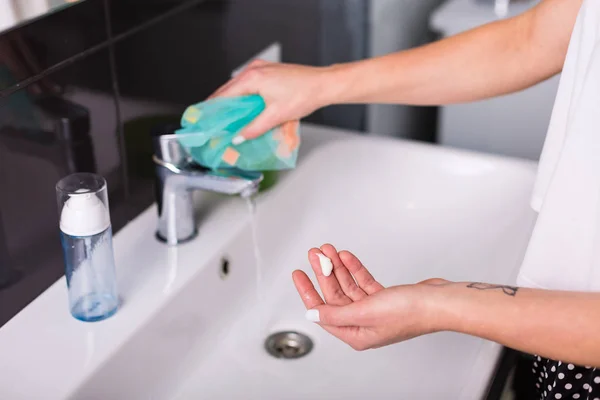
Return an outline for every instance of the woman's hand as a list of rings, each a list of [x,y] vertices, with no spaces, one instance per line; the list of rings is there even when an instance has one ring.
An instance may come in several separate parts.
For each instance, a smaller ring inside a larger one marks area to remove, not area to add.
[[[441,279],[433,279],[417,284],[385,288],[377,281],[354,255],[346,251],[339,252],[331,245],[327,244],[318,249],[310,249],[308,257],[323,294],[325,301],[319,295],[308,276],[302,271],[294,271],[293,278],[296,287],[307,309],[307,318],[320,324],[323,328],[355,349],[360,350],[381,347],[440,330],[440,321],[430,304],[434,296],[428,296],[432,287],[451,283]],[[318,256],[319,252],[332,260],[333,272],[329,277],[323,274]]]
[[[325,245],[318,249],[309,250],[309,259],[325,299],[322,299],[305,273],[301,271],[294,271],[293,278],[297,289],[307,309],[307,318],[318,323],[326,330],[357,350],[375,348],[399,342],[425,334],[444,330],[464,333],[493,341],[514,349],[552,359],[579,365],[590,365],[600,368],[600,346],[597,336],[600,326],[600,292],[570,292],[520,288],[506,285],[475,282],[451,282],[440,279],[432,279],[416,284],[385,288],[377,282],[357,258],[347,251],[337,252],[333,246]],[[319,252],[332,260],[333,266],[332,274],[324,277],[318,257]]]
[[[285,122],[299,119],[311,113],[317,109],[329,104],[327,88],[336,83],[328,75],[331,68],[272,63],[261,60],[255,60],[238,75],[216,91],[208,98],[219,97],[232,97],[253,94],[258,94],[262,96],[266,104],[266,109],[250,124],[239,135],[245,139],[254,138]],[[237,139],[241,143],[242,139]]]

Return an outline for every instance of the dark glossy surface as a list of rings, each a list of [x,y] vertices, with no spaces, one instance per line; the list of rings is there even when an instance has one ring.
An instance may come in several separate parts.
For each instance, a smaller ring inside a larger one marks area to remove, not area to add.
[[[231,72],[274,41],[283,44],[283,61],[319,65],[352,60],[364,56],[365,33],[359,29],[366,19],[365,0],[91,0],[83,1],[0,34],[0,327],[63,274],[63,264],[58,232],[58,218],[54,187],[60,178],[73,171],[95,171],[107,178],[110,191],[111,214],[115,233],[154,201],[150,141],[147,133],[156,123],[177,122],[185,106],[200,101],[228,79]],[[361,130],[365,107],[353,106],[321,110],[307,120],[335,126]]]
[[[123,190],[117,133],[116,104],[111,85],[108,51],[103,50],[46,77],[45,81],[51,84],[52,90],[37,84],[33,84],[2,99],[0,105],[0,205],[0,270],[0,284],[5,283],[0,291],[0,323],[4,322],[22,308],[63,274],[62,254],[58,234],[58,217],[54,186],[61,177],[76,171],[98,172],[107,178],[111,194],[113,221],[117,228],[151,202],[151,195],[146,195],[146,201],[140,202],[139,210],[131,210],[129,215],[121,210],[128,207],[128,202],[123,201]]]
[[[85,0],[80,3],[24,24],[16,29],[0,34],[0,92],[19,82],[24,82],[37,75],[47,73],[49,69],[55,68],[71,58],[77,56],[107,41],[105,13],[102,0]],[[51,84],[41,81],[42,86]]]
[[[117,38],[132,31],[144,29],[146,24],[162,20],[186,11],[202,3],[214,3],[219,7],[223,2],[219,0],[119,0],[107,0],[112,30],[112,34]],[[201,5],[205,9],[208,7]]]

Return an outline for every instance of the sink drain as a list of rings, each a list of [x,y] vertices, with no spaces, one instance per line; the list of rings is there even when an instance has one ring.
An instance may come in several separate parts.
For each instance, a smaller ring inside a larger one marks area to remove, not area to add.
[[[277,358],[290,359],[294,359],[302,357],[310,353],[313,347],[313,341],[307,336],[297,332],[289,331],[284,332],[278,332],[271,335],[265,340],[265,348],[270,355]]]

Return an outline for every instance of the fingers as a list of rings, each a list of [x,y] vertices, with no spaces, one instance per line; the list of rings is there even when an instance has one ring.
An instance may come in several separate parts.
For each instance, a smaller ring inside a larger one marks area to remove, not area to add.
[[[234,97],[246,95],[252,92],[251,88],[246,81],[242,80],[243,76],[239,76],[232,79],[223,85],[219,88],[211,95],[206,100],[212,99],[218,97]]]
[[[339,283],[335,275],[325,276],[323,273],[319,259],[317,255],[323,252],[319,249],[314,248],[309,251],[308,257],[326,302],[333,305],[343,305],[351,303],[352,301],[344,292]]]
[[[361,302],[356,302],[341,306],[334,306],[326,304],[317,306],[312,308],[307,311],[307,318],[322,325],[329,327],[355,327],[362,326],[364,321],[363,314],[361,310],[363,308]]]
[[[260,78],[262,75],[261,68],[271,64],[271,63],[264,60],[258,59],[253,61],[238,75],[215,91],[208,99],[219,97],[234,97],[255,94],[259,94]],[[234,140],[234,144],[238,145],[249,139],[253,139],[260,136],[284,122],[284,119],[279,117],[278,111],[272,106],[267,108],[248,125],[244,128]]]
[[[321,252],[333,262],[333,272],[337,280],[345,295],[354,301],[360,300],[366,297],[367,295],[356,283],[353,277],[340,258],[336,249],[332,244],[326,244],[321,247]]]
[[[359,324],[363,320],[362,316],[361,307],[357,306],[351,306],[358,303],[349,303],[344,306],[337,306],[325,305],[322,299],[318,293],[309,277],[303,271],[295,270],[292,275],[295,286],[305,306],[308,310],[307,314],[307,318],[314,322],[320,322],[321,324],[333,326],[354,326]]]
[[[256,59],[251,62],[237,75],[220,87],[206,99],[211,99],[217,97],[233,97],[256,93],[256,89],[251,86],[252,81],[251,76],[248,72],[254,69],[262,67],[271,63],[261,59]]]
[[[311,309],[317,306],[325,304],[324,302],[319,294],[315,288],[312,282],[308,276],[303,271],[297,270],[293,272],[292,277],[296,288],[304,304],[307,309]]]
[[[307,311],[306,316],[308,320],[319,324],[325,330],[342,341],[349,345],[356,350],[365,350],[372,347],[372,335],[369,334],[371,327],[361,325],[361,314],[358,306],[361,302],[357,302],[344,306],[333,306],[325,305],[314,308]]]
[[[306,318],[312,322],[319,323],[319,310],[315,308],[324,305],[324,302],[316,290],[312,282],[306,274],[303,271],[297,270],[293,272],[292,277],[297,290],[307,310],[306,314]],[[345,341],[345,334],[344,329],[334,326],[325,326],[321,325],[324,329],[333,335]]]
[[[255,138],[263,134],[277,126],[283,122],[280,117],[278,118],[277,112],[273,106],[268,107],[260,114],[247,126],[240,132],[239,136],[245,138],[242,141]]]
[[[343,251],[339,253],[339,258],[354,277],[358,285],[366,294],[371,295],[385,288],[380,283],[376,281],[370,273],[357,257],[348,251]]]
[[[310,321],[317,323],[324,329],[357,350],[366,349],[372,347],[370,324],[374,317],[373,313],[377,311],[377,303],[372,303],[382,299],[378,296],[368,297],[382,290],[383,286],[377,282],[365,267],[352,253],[345,251],[338,253],[334,246],[326,244],[319,249],[314,248],[309,251],[309,260],[326,301],[326,305],[309,278],[304,272],[298,270],[293,272],[293,279],[297,290],[301,297],[303,302],[307,309],[306,318]],[[327,277],[323,273],[318,254],[326,256],[330,259],[333,265],[333,273]]]

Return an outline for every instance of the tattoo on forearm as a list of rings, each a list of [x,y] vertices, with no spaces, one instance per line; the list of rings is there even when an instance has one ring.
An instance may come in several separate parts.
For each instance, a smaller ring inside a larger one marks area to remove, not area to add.
[[[505,285],[498,285],[476,282],[474,282],[467,285],[467,288],[472,288],[480,290],[491,290],[500,289],[507,295],[511,296],[515,296],[519,288],[517,287]]]

